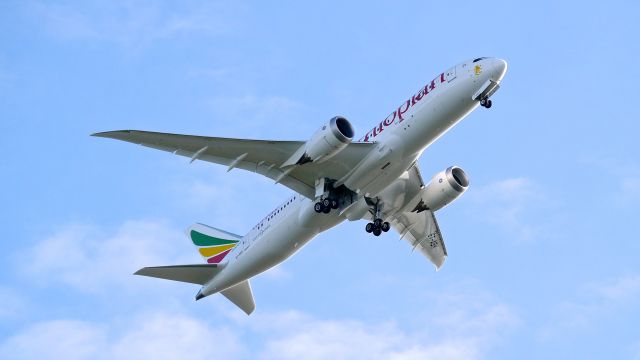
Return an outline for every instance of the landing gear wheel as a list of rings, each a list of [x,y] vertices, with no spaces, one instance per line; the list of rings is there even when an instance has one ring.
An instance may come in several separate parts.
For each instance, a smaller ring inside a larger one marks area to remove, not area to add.
[[[369,233],[373,232],[374,228],[374,224],[372,223],[367,223],[367,224],[365,228],[366,232]]]
[[[373,234],[376,236],[380,236],[382,232],[382,230],[378,227],[377,227],[373,230]]]
[[[322,200],[322,205],[325,207],[330,209],[331,207],[331,201],[329,199],[326,199]]]
[[[334,209],[338,209],[339,205],[337,200],[331,200],[331,208]]]
[[[321,202],[316,202],[314,206],[314,209],[316,213],[321,213],[323,210],[323,206]]]
[[[487,105],[487,104],[488,99],[487,98],[483,98],[480,100],[480,104],[482,107],[486,107]]]
[[[325,214],[326,214],[330,213],[331,209],[330,207],[323,206],[322,212]]]
[[[381,230],[384,232],[388,232],[390,230],[390,226],[389,222],[383,222],[381,226]]]
[[[492,105],[492,101],[489,99],[486,100],[486,105],[484,106],[488,109],[489,107],[490,109]]]
[[[383,222],[382,219],[378,219],[380,218],[376,219],[375,219],[373,223],[376,228],[380,228],[381,227]]]

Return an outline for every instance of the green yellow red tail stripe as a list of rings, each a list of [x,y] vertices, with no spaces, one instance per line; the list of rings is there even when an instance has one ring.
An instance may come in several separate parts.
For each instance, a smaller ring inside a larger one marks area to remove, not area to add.
[[[238,243],[241,237],[219,229],[213,228],[203,224],[196,224],[189,229],[188,234],[193,243],[198,249],[199,253],[206,259],[207,263],[214,264],[220,263],[233,249]]]

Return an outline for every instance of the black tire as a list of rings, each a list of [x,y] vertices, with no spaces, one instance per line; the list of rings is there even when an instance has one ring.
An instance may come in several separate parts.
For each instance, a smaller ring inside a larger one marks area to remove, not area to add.
[[[389,222],[384,222],[381,226],[381,230],[384,232],[388,232],[390,230],[390,226]]]
[[[484,98],[480,100],[480,105],[484,107],[488,106],[487,105],[487,100],[488,99]]]
[[[320,213],[324,210],[323,209],[322,203],[318,202],[316,204],[315,202],[314,209],[316,213]]]
[[[325,214],[326,214],[330,213],[331,209],[330,207],[323,206],[322,212]]]
[[[374,222],[373,222],[376,228],[380,228],[381,227],[383,222],[382,219],[375,219]]]
[[[492,104],[492,102],[489,98],[489,100],[487,100],[486,105],[485,107],[487,108],[491,108]]]
[[[367,223],[366,227],[365,225],[365,230],[367,233],[371,233],[374,229],[374,227],[373,223]]]
[[[331,208],[334,209],[338,209],[339,205],[337,200],[331,200]]]
[[[377,227],[373,230],[373,234],[376,236],[380,236],[382,232],[382,230],[378,227]]]
[[[331,206],[331,201],[329,199],[326,199],[322,200],[322,205],[325,207],[330,208]]]

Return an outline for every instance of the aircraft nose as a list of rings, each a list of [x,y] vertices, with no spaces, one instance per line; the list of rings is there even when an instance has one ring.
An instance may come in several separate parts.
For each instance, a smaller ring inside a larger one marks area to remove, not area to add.
[[[504,76],[507,70],[508,65],[506,61],[502,59],[495,58],[492,62],[493,62],[492,67],[493,68],[492,75],[493,80],[497,82],[500,82]]]

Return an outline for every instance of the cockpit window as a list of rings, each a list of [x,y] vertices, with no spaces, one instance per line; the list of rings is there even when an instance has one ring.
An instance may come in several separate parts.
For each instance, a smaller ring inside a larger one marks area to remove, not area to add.
[[[488,57],[479,57],[481,58],[477,58],[473,60],[473,64],[474,63],[487,58]]]

